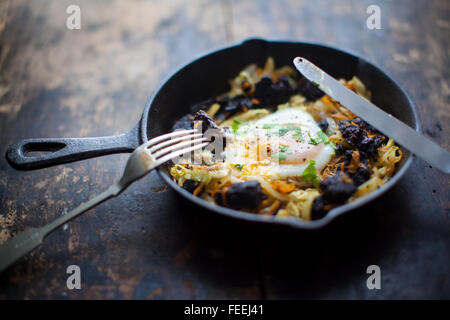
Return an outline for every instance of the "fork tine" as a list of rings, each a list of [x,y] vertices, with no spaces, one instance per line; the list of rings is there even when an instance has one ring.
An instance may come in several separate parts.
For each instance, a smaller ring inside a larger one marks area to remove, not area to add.
[[[162,142],[155,145],[150,148],[149,151],[153,153],[154,152],[162,148],[175,143],[178,142],[189,139],[201,137],[202,135],[202,133],[196,133],[185,136],[183,136],[172,139],[170,139],[167,141]]]
[[[142,145],[141,144],[141,148],[146,148],[157,143],[167,139],[180,136],[189,134],[190,133],[198,132],[198,130],[196,129],[190,129],[188,130],[184,130],[176,131],[159,136],[152,139]]]
[[[176,151],[164,156],[164,157],[161,158],[156,160],[156,166],[158,166],[164,163],[165,162],[183,154],[191,152],[199,149],[204,147],[208,145],[208,142],[204,142],[206,143],[199,144],[192,147]]]
[[[203,142],[206,141],[206,138],[198,138],[200,139],[190,140],[186,141],[175,144],[165,148],[151,155],[156,159],[168,153],[169,152],[177,150],[183,147],[188,146],[194,145],[197,143]]]

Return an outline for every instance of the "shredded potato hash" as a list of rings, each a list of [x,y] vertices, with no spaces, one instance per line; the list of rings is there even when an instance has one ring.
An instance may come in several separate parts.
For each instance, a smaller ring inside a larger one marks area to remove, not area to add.
[[[312,160],[300,176],[281,177],[265,172],[256,164],[246,164],[210,161],[208,152],[202,153],[203,161],[201,165],[196,165],[189,162],[175,164],[170,169],[170,174],[175,182],[195,195],[207,201],[232,208],[257,214],[283,217],[291,216],[306,220],[318,219],[324,216],[331,208],[353,201],[370,193],[379,188],[391,178],[395,171],[396,165],[402,158],[402,152],[392,139],[384,136],[329,96],[311,91],[297,73],[293,68],[286,66],[276,69],[274,59],[269,58],[262,69],[255,64],[249,65],[230,81],[231,90],[210,102],[200,106],[201,110],[215,121],[220,128],[227,128],[239,134],[239,125],[267,117],[274,112],[290,108],[301,110],[310,114],[317,123],[327,124],[323,128],[324,138],[318,142],[334,147],[334,151],[329,161],[320,172],[316,171]],[[284,102],[268,107],[270,103],[258,97],[262,82],[269,77],[278,86],[285,85],[288,89],[293,88]],[[371,99],[371,93],[355,75],[351,80],[339,80],[347,87],[366,99]],[[233,112],[223,111],[235,106],[231,103],[241,103]],[[259,195],[252,198],[243,199],[252,192]],[[249,180],[255,183],[245,185]]]

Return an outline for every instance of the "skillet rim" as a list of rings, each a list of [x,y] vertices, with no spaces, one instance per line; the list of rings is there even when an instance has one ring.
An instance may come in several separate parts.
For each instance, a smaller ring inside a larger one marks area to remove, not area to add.
[[[190,193],[177,185],[167,174],[163,172],[163,166],[157,167],[157,172],[164,182],[180,195],[205,209],[230,218],[252,222],[287,226],[292,228],[299,229],[312,230],[319,229],[331,223],[335,218],[362,206],[379,197],[393,187],[404,175],[415,158],[414,154],[410,153],[403,165],[387,183],[378,189],[369,194],[350,203],[338,207],[329,211],[326,216],[318,220],[307,221],[294,217],[282,217],[257,215],[220,206],[213,204],[194,196]],[[387,73],[375,64],[366,60],[353,52],[322,44],[310,42],[287,40],[275,40],[259,38],[248,38],[230,45],[220,47],[198,55],[193,59],[176,68],[164,78],[153,92],[146,104],[142,115],[140,129],[140,137],[143,142],[148,141],[148,126],[149,116],[154,99],[169,80],[177,74],[197,61],[224,50],[242,46],[255,41],[269,43],[282,43],[301,44],[319,47],[329,50],[337,51],[350,56],[372,66],[376,71],[381,73],[391,80],[394,84],[406,98],[413,116],[413,120],[416,131],[422,132],[421,124],[416,104],[410,95]]]

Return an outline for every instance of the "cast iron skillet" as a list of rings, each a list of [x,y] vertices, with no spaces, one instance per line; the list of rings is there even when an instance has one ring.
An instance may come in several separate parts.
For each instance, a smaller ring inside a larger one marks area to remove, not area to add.
[[[228,90],[228,81],[247,65],[255,62],[262,66],[268,56],[272,56],[278,66],[291,65],[294,57],[299,56],[305,57],[336,78],[350,79],[354,75],[358,76],[372,92],[375,104],[420,132],[420,124],[414,103],[404,90],[390,77],[374,65],[359,57],[331,47],[308,43],[280,41],[267,41],[259,39],[250,39],[241,43],[215,51],[192,61],[167,79],[155,92],[146,105],[140,122],[128,133],[116,136],[89,138],[52,138],[23,140],[10,146],[7,151],[6,156],[11,165],[17,169],[26,170],[36,169],[109,154],[131,152],[139,145],[151,138],[170,131],[174,122],[187,113],[190,105],[219,94]],[[158,171],[163,180],[173,189],[184,197],[202,207],[223,215],[243,220],[276,224],[283,224],[302,229],[314,229],[322,227],[339,215],[361,206],[381,195],[389,189],[405,174],[413,159],[413,155],[403,148],[403,157],[395,174],[388,183],[370,194],[354,202],[332,209],[322,220],[306,221],[296,218],[281,218],[262,216],[229,209],[208,203],[194,196],[174,183],[169,176],[167,167],[160,167]],[[35,151],[47,153],[36,156],[29,155]]]

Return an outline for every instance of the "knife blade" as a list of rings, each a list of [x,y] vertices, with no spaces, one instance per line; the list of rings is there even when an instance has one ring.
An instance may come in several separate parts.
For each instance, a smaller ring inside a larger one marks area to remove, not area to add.
[[[379,108],[366,99],[358,95],[309,61],[302,57],[296,57],[293,62],[298,71],[315,84],[323,91],[342,105],[360,117],[385,135],[393,139],[397,143],[445,173],[450,173],[450,153],[404,123]]]

